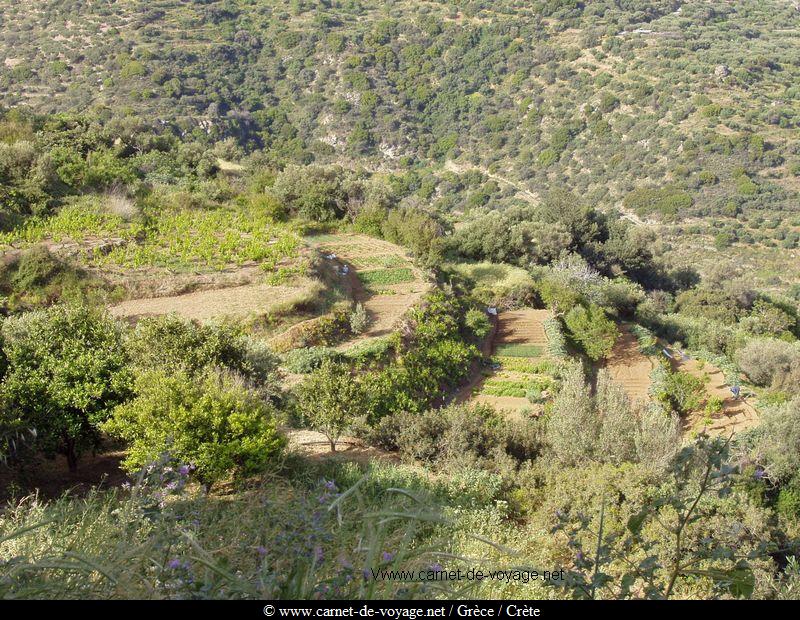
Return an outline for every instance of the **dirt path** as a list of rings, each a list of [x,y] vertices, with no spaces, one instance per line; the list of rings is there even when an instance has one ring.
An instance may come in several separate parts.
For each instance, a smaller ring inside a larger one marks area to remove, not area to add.
[[[182,295],[136,299],[122,302],[109,308],[110,314],[120,318],[137,319],[146,316],[164,315],[174,313],[188,319],[197,320],[202,322],[217,318],[245,318],[252,315],[263,314],[275,307],[303,294],[304,289],[300,287],[284,286],[271,286],[264,284],[250,284],[225,288],[199,291]]]
[[[531,204],[535,205],[539,204],[540,200],[537,194],[518,183],[505,177],[489,172],[486,168],[472,167],[456,163],[449,159],[445,164],[445,170],[459,174],[472,169],[479,171],[487,177],[494,180],[509,186],[515,190],[519,196]]]
[[[655,366],[655,361],[644,355],[640,350],[638,340],[628,327],[623,325],[621,329],[621,334],[614,346],[611,355],[602,366],[609,372],[612,379],[621,386],[632,401],[648,401],[651,382],[650,375]]]
[[[716,396],[722,400],[722,411],[709,416],[703,411],[692,412],[685,418],[684,423],[685,430],[694,430],[703,428],[711,435],[727,435],[752,428],[759,423],[759,415],[755,408],[743,398],[735,399],[732,394],[723,372],[715,366],[707,362],[694,359],[681,359],[677,354],[671,363],[673,370],[686,372],[706,381],[706,390],[709,396]]]
[[[342,351],[362,342],[390,334],[408,310],[418,303],[431,288],[421,271],[414,266],[408,253],[402,248],[392,243],[358,234],[325,235],[318,241],[311,240],[312,245],[349,267],[352,275],[351,279],[354,301],[362,303],[370,319],[370,324],[365,332],[336,348]],[[370,288],[364,286],[360,278],[372,274],[388,273],[394,270],[407,270],[410,275],[409,281],[387,284],[377,283]]]

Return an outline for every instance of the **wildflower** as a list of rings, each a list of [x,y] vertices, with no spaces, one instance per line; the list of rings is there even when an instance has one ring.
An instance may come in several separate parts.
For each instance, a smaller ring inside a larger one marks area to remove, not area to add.
[[[190,473],[190,469],[189,465],[181,465],[178,471],[181,476],[186,476]]]
[[[259,556],[264,557],[267,553],[267,549],[263,546],[259,545],[256,549],[257,552]]]
[[[320,546],[316,546],[314,549],[314,560],[317,564],[318,563],[322,562],[324,555],[322,548]]]
[[[443,569],[442,565],[438,562],[433,563],[429,568],[430,571],[437,572],[437,573],[442,571]]]
[[[394,555],[391,553],[384,551],[381,556],[383,561],[386,562],[390,562],[394,559]]]
[[[181,563],[179,559],[175,558],[172,558],[168,563],[168,567],[173,570],[176,570],[181,567]]]
[[[759,467],[755,470],[754,474],[754,478],[757,480],[762,480],[765,476],[765,471],[763,468]]]

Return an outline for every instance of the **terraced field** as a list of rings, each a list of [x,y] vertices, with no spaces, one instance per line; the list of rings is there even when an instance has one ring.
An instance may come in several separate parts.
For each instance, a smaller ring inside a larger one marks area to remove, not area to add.
[[[551,394],[554,383],[548,373],[552,370],[553,363],[547,356],[547,340],[542,323],[551,316],[548,310],[523,309],[501,313],[498,318],[498,326],[493,347],[493,370],[464,395],[472,402],[486,404],[514,415],[529,413],[536,414],[542,412],[543,404],[531,402],[528,396],[534,394],[543,402]]]
[[[272,286],[265,284],[250,284],[246,285],[200,291],[179,295],[128,300],[112,306],[109,311],[113,316],[135,320],[143,317],[175,313],[185,318],[202,322],[224,318],[243,319],[253,316],[267,314],[270,310],[299,298],[305,294],[305,289],[301,286]]]
[[[722,406],[719,412],[711,414],[707,414],[703,411],[692,412],[685,418],[684,425],[687,430],[703,428],[710,434],[727,436],[735,432],[746,430],[754,427],[758,424],[759,416],[753,405],[748,402],[742,397],[738,399],[733,397],[728,383],[722,370],[706,361],[691,358],[683,359],[677,354],[671,363],[673,370],[686,372],[704,380],[706,391],[709,397],[716,397],[721,400]]]
[[[365,340],[390,334],[407,311],[421,300],[431,287],[420,270],[414,267],[410,257],[404,249],[392,243],[358,234],[340,234],[309,238],[308,242],[332,260],[336,260],[345,266],[351,279],[354,300],[363,304],[370,318],[370,324],[365,332],[343,344],[338,348],[345,349]]]
[[[621,334],[614,346],[611,355],[605,362],[603,367],[609,372],[612,379],[621,386],[632,401],[648,401],[651,382],[650,376],[655,366],[655,362],[641,352],[637,338],[624,324],[621,328]]]

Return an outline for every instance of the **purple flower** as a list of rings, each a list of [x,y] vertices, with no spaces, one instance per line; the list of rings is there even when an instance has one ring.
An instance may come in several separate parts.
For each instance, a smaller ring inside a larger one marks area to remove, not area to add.
[[[324,555],[322,548],[320,546],[316,546],[314,549],[314,558],[315,562],[319,563],[323,561]]]
[[[190,471],[190,467],[187,465],[183,465],[179,468],[178,472],[179,470],[180,475],[184,476],[188,475]]]
[[[168,562],[168,567],[173,570],[175,570],[181,567],[181,563],[179,559],[175,558]]]
[[[765,476],[765,470],[760,467],[755,470],[754,474],[754,478],[757,480],[762,480]]]
[[[430,570],[436,572],[441,572],[443,569],[442,565],[438,562],[436,562],[430,566]]]
[[[394,559],[394,555],[388,552],[384,551],[381,556],[383,561],[386,562],[390,562]]]
[[[264,557],[267,553],[267,549],[263,546],[258,546],[256,549],[259,556]]]

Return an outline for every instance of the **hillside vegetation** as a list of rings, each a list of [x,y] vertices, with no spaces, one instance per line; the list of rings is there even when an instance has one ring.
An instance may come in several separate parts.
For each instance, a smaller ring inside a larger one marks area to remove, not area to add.
[[[343,599],[353,598],[792,599],[800,589],[800,328],[797,198],[800,163],[796,2],[606,1],[412,2],[227,0],[28,3],[0,2],[0,546],[0,598]],[[516,570],[515,577],[456,583],[437,578],[442,570]],[[387,579],[381,570],[416,570],[410,582]],[[555,571],[560,578],[531,578],[532,571]]]

